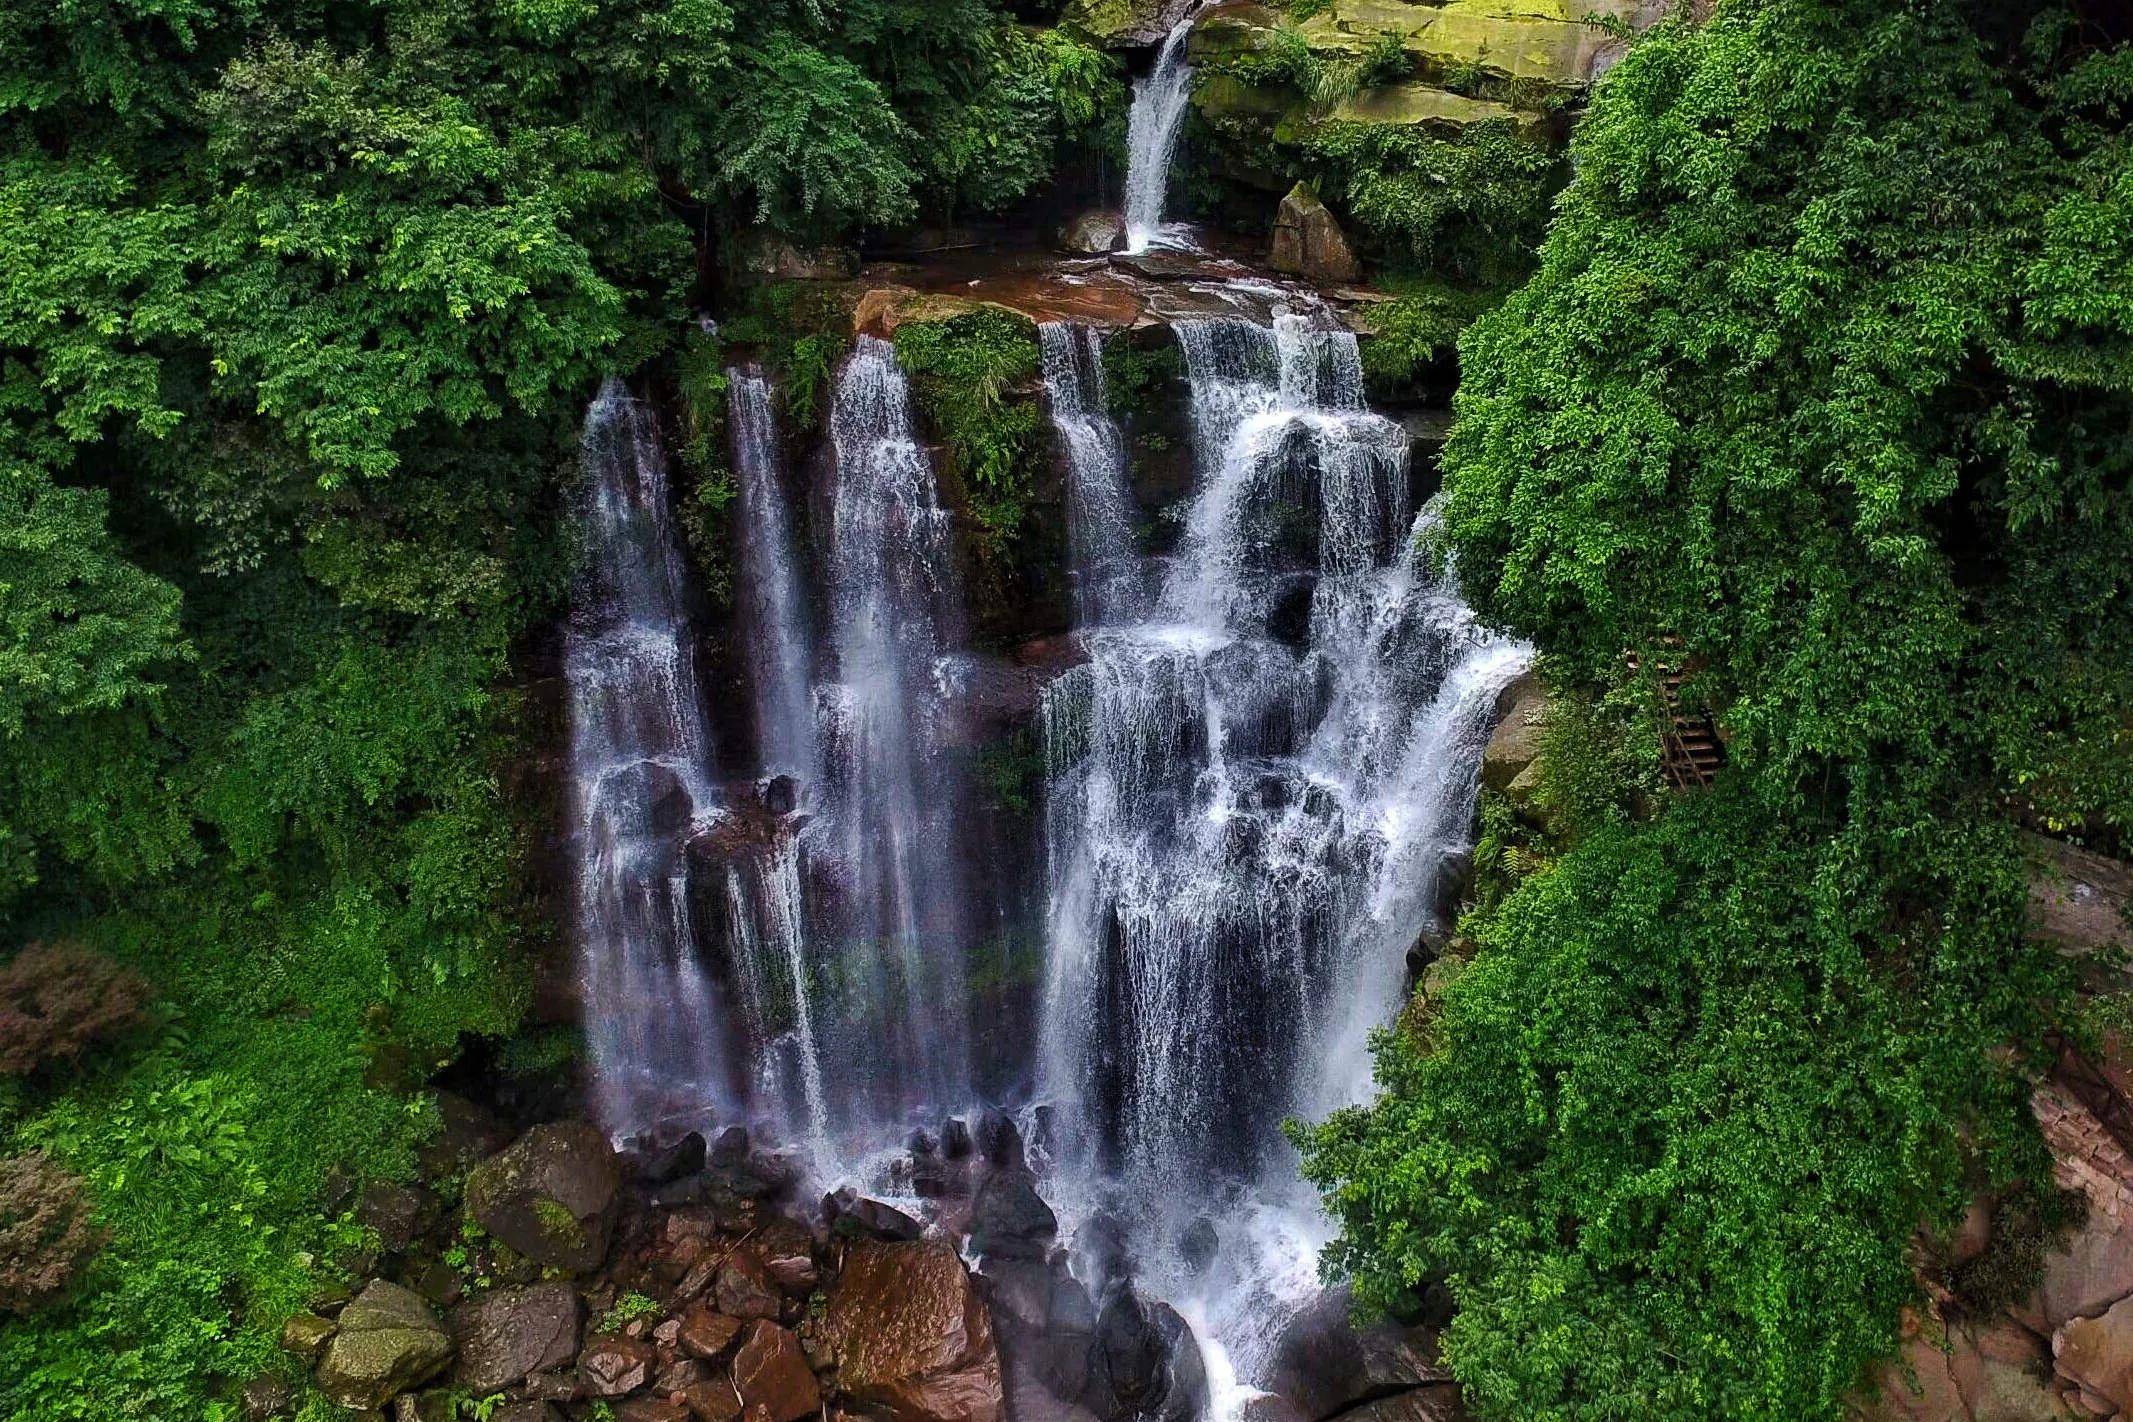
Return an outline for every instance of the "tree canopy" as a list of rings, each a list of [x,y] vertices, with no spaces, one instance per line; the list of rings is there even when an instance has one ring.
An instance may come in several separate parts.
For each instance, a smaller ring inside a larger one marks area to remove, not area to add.
[[[1482,1417],[1827,1419],[1895,1346],[1918,1226],[1947,1227],[1980,1185],[2045,1185],[2048,1162],[2026,1103],[2044,1032],[2069,1023],[2067,967],[2026,940],[2019,822],[2121,849],[2133,800],[2133,271],[2124,237],[2133,216],[2133,46],[2067,6],[1731,0],[1704,24],[1675,19],[1638,44],[1598,89],[1534,278],[1466,334],[1446,468],[1450,549],[1479,609],[1539,645],[1565,703],[1601,692],[1657,711],[1656,669],[1682,670],[1686,709],[1715,715],[1730,758],[1715,787],[1641,807],[1635,794],[1588,794],[1530,846],[1526,876],[1469,920],[1474,959],[1418,1023],[1379,1042],[1380,1103],[1334,1117],[1309,1138],[1308,1164],[1345,1231],[1332,1257],[1368,1304],[1397,1309],[1441,1279],[1459,1302],[1446,1353]]]

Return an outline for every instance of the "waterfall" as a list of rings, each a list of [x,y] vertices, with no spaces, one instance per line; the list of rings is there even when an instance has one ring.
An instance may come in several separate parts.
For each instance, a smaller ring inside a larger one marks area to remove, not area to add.
[[[1479,629],[1448,574],[1417,553],[1434,513],[1412,509],[1405,432],[1365,408],[1355,337],[1288,314],[1267,328],[1232,320],[1179,325],[1190,383],[1198,483],[1178,552],[1152,572],[1158,591],[1148,611],[1099,609],[1082,634],[1091,659],[1049,687],[1042,710],[1047,750],[1051,944],[1041,1073],[1070,1140],[1090,1143],[1056,1187],[1069,1208],[1115,1208],[1137,1238],[1143,1275],[1181,1306],[1247,1386],[1288,1316],[1316,1291],[1315,1258],[1326,1228],[1277,1123],[1365,1097],[1370,1079],[1364,1036],[1397,1004],[1405,949],[1436,912],[1442,873],[1465,852],[1493,703],[1527,653]],[[1177,1234],[1199,1216],[1224,1240],[1216,1269],[1198,1278],[1176,1261]]]
[[[811,684],[813,639],[802,589],[802,572],[785,490],[771,386],[757,368],[738,368],[728,371],[728,418],[739,489],[740,536],[738,542],[741,606],[754,698],[762,770],[767,774],[794,776],[803,792],[812,790],[818,774],[818,746]]]
[[[698,1119],[730,1098],[721,1015],[696,953],[683,858],[683,841],[720,814],[706,771],[712,749],[699,698],[685,603],[685,576],[669,516],[666,466],[652,412],[611,378],[588,411],[581,450],[590,481],[583,512],[589,561],[578,583],[565,639],[576,928],[584,1006],[602,1123],[617,1135],[674,1120]]]
[[[1083,626],[1106,621],[1139,605],[1143,569],[1135,551],[1135,509],[1128,485],[1124,444],[1119,429],[1107,413],[1100,338],[1093,329],[1065,323],[1044,323],[1038,327],[1048,402],[1065,461],[1069,549],[1076,621]]]
[[[830,417],[836,479],[828,576],[833,679],[820,689],[825,718],[822,816],[802,833],[824,900],[817,915],[833,964],[826,987],[839,1006],[836,1038],[826,1043],[852,1121],[895,1122],[918,1108],[960,1108],[970,1087],[964,960],[970,945],[962,844],[964,786],[947,734],[945,696],[962,633],[963,605],[947,511],[940,505],[933,472],[915,432],[906,381],[887,342],[861,335],[838,378]]]
[[[1186,45],[1197,8],[1172,29],[1162,45],[1153,71],[1134,85],[1128,118],[1128,165],[1124,209],[1128,252],[1142,252],[1160,236],[1172,159],[1191,92],[1191,72],[1186,55]]]

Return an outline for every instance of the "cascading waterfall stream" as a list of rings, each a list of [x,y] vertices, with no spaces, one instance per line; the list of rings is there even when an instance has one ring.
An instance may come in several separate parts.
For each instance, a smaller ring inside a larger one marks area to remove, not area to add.
[[[1327,1230],[1277,1126],[1363,1096],[1370,1080],[1363,1036],[1398,1003],[1404,949],[1435,912],[1441,873],[1467,846],[1480,754],[1496,696],[1524,664],[1525,650],[1481,632],[1450,581],[1415,552],[1431,514],[1412,514],[1406,433],[1365,408],[1354,336],[1290,314],[1268,329],[1236,320],[1182,324],[1199,478],[1179,552],[1156,570],[1153,607],[1085,606],[1088,661],[1046,692],[1051,935],[1042,1074],[1067,1144],[1051,1187],[1070,1217],[1101,1209],[1118,1215],[1135,1242],[1143,1282],[1192,1317],[1205,1343],[1248,1390],[1283,1325],[1316,1291],[1315,1260]],[[1086,413],[1053,399],[1069,470],[1070,539],[1100,540],[1105,517],[1075,487],[1109,482],[1103,443],[1075,428]],[[1222,1237],[1209,1273],[1184,1268],[1176,1241],[1198,1219]]]
[[[1151,74],[1135,82],[1128,118],[1128,166],[1123,214],[1128,252],[1140,253],[1161,238],[1170,171],[1191,91],[1191,71],[1187,59],[1187,41],[1198,12],[1197,7],[1167,35]]]
[[[1135,550],[1136,513],[1127,479],[1125,448],[1120,431],[1108,414],[1099,336],[1094,330],[1064,322],[1047,322],[1038,327],[1047,400],[1067,464],[1068,539],[1077,626],[1096,625],[1137,609],[1143,592],[1143,565]]]
[[[583,515],[590,557],[577,587],[564,645],[569,694],[570,794],[577,941],[600,1120],[614,1134],[698,1121],[729,1103],[723,1018],[696,952],[683,852],[686,837],[718,817],[717,797],[705,778],[712,748],[701,705],[685,607],[685,578],[669,515],[666,464],[652,411],[610,378],[587,413],[582,454],[591,479]]]
[[[822,818],[804,831],[804,845],[825,903],[815,916],[835,958],[828,993],[841,1007],[826,1049],[837,1064],[834,1085],[847,1122],[895,1123],[921,1108],[937,1113],[964,1105],[969,1091],[969,1045],[963,963],[969,948],[968,890],[961,868],[962,776],[947,743],[945,697],[951,663],[962,642],[963,598],[954,563],[950,515],[940,504],[932,468],[915,432],[908,388],[889,343],[862,335],[840,374],[830,416],[836,478],[828,575],[833,679],[820,689],[825,719]]]
[[[789,505],[783,484],[783,465],[770,383],[757,368],[737,368],[728,371],[728,415],[739,490],[741,527],[746,531],[738,547],[741,600],[762,768],[766,774],[793,776],[802,792],[812,789],[819,775],[819,749],[812,686],[812,633]]]
[[[765,775],[791,778],[790,809],[813,796],[821,767],[812,682],[812,633],[783,467],[771,385],[757,368],[728,370],[728,418],[740,496],[739,583],[742,626],[753,693],[760,766]],[[755,1059],[755,1102],[781,1124],[786,1135],[805,1144],[818,1175],[835,1169],[822,1042],[815,1028],[806,898],[797,836],[791,825],[780,825],[750,852],[726,866],[727,937],[732,972]]]

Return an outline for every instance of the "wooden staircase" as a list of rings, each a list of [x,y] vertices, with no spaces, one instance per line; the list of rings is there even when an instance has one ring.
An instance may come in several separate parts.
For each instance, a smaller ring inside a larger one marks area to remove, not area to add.
[[[1679,687],[1692,668],[1686,664],[1659,668],[1659,683],[1665,719],[1662,735],[1662,771],[1670,787],[1676,790],[1708,788],[1725,762],[1725,749],[1709,714],[1684,712]],[[1631,651],[1625,656],[1633,673],[1640,665],[1638,655]]]

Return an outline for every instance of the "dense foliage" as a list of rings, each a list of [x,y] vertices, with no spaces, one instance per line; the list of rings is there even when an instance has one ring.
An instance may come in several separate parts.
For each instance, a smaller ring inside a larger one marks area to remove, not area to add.
[[[63,1001],[37,984],[43,959],[15,958],[3,1013],[28,1012],[55,1034],[21,1082],[0,1083],[0,1154],[44,1160],[78,1181],[107,1243],[77,1289],[33,1317],[0,1325],[0,1419],[228,1418],[245,1379],[281,1367],[272,1332],[357,1239],[336,1183],[409,1169],[429,1112],[405,1092],[471,1035],[514,1030],[549,913],[527,893],[524,864],[541,801],[506,792],[527,736],[512,665],[569,587],[576,421],[598,378],[662,361],[665,376],[715,375],[721,353],[684,318],[761,224],[802,244],[1004,209],[1112,137],[1121,92],[1114,62],[1070,40],[1028,32],[982,0],[604,0],[600,3],[162,0],[60,5],[0,0],[0,620],[0,961],[39,938],[126,965],[103,998]],[[718,513],[719,471],[699,458],[690,491],[700,523]],[[149,995],[148,1025],[117,1036],[115,1028]]]
[[[1603,85],[1574,142],[1575,168],[1531,283],[1468,331],[1447,467],[1450,539],[1476,604],[1547,651],[1558,678],[1656,708],[1655,669],[1685,669],[1688,709],[1709,708],[1727,735],[1730,764],[1712,790],[1663,798],[1594,795],[1523,857],[1515,886],[1468,921],[1476,955],[1420,1022],[1379,1044],[1380,1104],[1336,1116],[1311,1138],[1307,1162],[1346,1231],[1333,1256],[1370,1305],[1400,1309],[1426,1281],[1447,1281],[1459,1304],[1446,1353],[1482,1417],[1828,1419],[1897,1342],[1898,1310],[1917,1295],[1909,1246],[1917,1226],[1948,1227],[1981,1185],[2043,1181],[2047,1161],[2025,1101],[2042,1034],[2066,1017],[2067,968],[2026,941],[2018,820],[2121,849],[2133,801],[2133,310],[2132,46],[2063,6],[1734,0],[1703,26],[1672,22],[1637,47]]]

